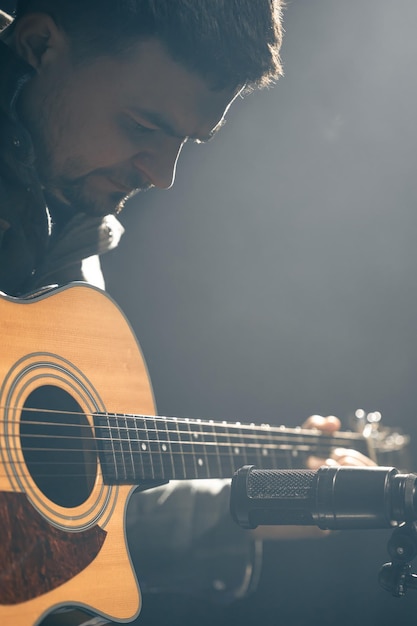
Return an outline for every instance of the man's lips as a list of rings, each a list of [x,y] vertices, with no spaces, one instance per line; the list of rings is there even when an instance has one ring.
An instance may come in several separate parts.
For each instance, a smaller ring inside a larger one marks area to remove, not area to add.
[[[127,195],[128,194],[136,188],[131,186],[127,186],[126,184],[116,181],[112,178],[108,178],[108,180],[113,187],[118,191]]]

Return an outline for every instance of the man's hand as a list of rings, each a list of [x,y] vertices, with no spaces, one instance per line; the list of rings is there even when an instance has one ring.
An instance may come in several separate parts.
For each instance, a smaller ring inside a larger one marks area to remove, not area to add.
[[[373,460],[357,451],[352,449],[339,448],[335,448],[332,452],[331,456],[327,459],[313,456],[309,457],[306,464],[306,468],[315,470],[324,465],[331,466],[375,466],[376,464]],[[308,429],[315,429],[324,433],[331,434],[341,429],[340,420],[334,416],[329,416],[325,417],[318,415],[311,415],[304,423],[302,427]]]

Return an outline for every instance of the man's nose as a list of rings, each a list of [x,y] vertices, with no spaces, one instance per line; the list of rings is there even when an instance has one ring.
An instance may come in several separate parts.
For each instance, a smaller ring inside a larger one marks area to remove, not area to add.
[[[150,183],[154,186],[163,189],[169,189],[173,184],[175,179],[176,167],[179,156],[186,139],[175,137],[167,136],[161,141],[148,150],[139,152],[133,159],[134,166],[143,174],[145,174]]]

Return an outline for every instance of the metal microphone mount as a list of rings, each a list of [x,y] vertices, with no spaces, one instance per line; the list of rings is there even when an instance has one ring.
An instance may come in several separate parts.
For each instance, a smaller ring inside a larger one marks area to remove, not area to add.
[[[417,555],[417,526],[416,522],[407,522],[394,529],[392,535],[387,544],[387,549],[392,561],[384,564],[381,569],[378,577],[379,583],[383,589],[389,592],[396,597],[403,597],[409,589],[417,590],[417,575],[411,572],[411,562]]]

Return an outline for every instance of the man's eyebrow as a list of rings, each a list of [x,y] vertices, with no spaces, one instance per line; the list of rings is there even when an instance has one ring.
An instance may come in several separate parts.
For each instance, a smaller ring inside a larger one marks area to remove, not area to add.
[[[203,136],[195,135],[185,135],[177,130],[163,115],[155,111],[150,111],[142,108],[132,107],[131,109],[132,113],[137,115],[144,120],[148,122],[172,137],[176,137],[179,139],[191,139],[198,143],[206,143],[211,140],[224,125],[226,120],[223,117],[219,122],[208,134]]]

